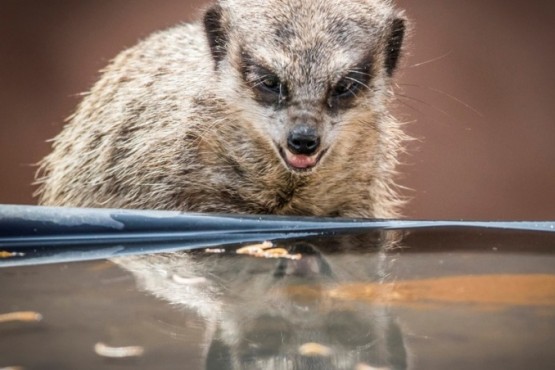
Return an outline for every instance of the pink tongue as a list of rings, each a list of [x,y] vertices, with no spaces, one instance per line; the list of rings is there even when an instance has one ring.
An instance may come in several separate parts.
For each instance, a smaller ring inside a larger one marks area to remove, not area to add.
[[[296,155],[286,151],[286,158],[288,163],[292,166],[296,168],[308,168],[314,166],[316,162],[316,156],[308,157],[310,156],[302,155]]]

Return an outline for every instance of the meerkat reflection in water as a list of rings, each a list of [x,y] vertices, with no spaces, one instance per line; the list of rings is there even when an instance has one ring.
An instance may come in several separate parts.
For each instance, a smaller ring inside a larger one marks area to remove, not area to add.
[[[399,124],[388,114],[387,105],[392,95],[391,80],[398,63],[405,27],[403,15],[386,0],[221,0],[206,11],[203,22],[179,26],[153,35],[116,57],[83,101],[53,145],[53,152],[43,160],[39,178],[40,203],[50,205],[166,209],[202,212],[364,217],[395,217],[402,202],[396,193],[393,180],[398,153],[405,137]]]

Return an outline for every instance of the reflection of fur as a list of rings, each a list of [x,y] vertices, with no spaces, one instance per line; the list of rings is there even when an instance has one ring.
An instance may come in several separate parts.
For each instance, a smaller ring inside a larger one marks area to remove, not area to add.
[[[401,203],[392,180],[404,136],[399,124],[388,113],[387,104],[391,96],[391,77],[396,68],[404,31],[404,19],[387,0],[221,0],[205,14],[204,24],[183,25],[155,34],[117,57],[85,98],[61,134],[55,139],[53,152],[42,162],[39,194],[42,204],[50,205],[166,209],[209,212],[369,217],[394,217]],[[313,137],[319,162],[304,154],[291,161],[291,133]]]
[[[342,283],[367,281],[378,282],[383,278],[384,255],[380,243],[372,247],[372,241],[358,240],[367,252],[346,251],[341,247],[357,245],[353,239],[343,238],[338,245],[334,238],[321,241],[329,252],[321,253],[314,244],[290,242],[281,246],[304,255],[300,261],[265,259],[236,255],[191,254],[185,253],[127,257],[115,261],[134,274],[140,286],[156,296],[173,304],[193,309],[215,328],[209,339],[207,369],[354,369],[358,363],[386,369],[405,369],[407,360],[401,331],[384,306],[334,299],[319,293],[330,287],[339,287]],[[317,342],[331,349],[331,356],[301,356],[299,346],[310,342]],[[312,294],[302,294],[302,288],[307,288]]]

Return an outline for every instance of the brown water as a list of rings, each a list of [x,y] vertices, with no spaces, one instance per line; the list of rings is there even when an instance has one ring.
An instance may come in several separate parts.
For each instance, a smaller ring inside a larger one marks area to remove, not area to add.
[[[300,258],[267,258],[235,253],[233,248],[219,253],[174,253],[123,257],[115,261],[97,261],[22,267],[0,268],[0,368],[13,366],[28,369],[203,369],[309,369],[363,369],[378,368],[403,369],[552,369],[555,359],[555,234],[464,229],[460,230],[424,230],[412,232],[396,247],[385,252],[387,236],[375,234],[281,242],[274,246]],[[115,355],[129,356],[122,358],[105,357]]]

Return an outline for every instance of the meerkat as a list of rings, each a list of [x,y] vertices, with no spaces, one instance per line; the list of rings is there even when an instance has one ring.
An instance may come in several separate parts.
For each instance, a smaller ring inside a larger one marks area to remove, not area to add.
[[[393,299],[387,285],[379,287],[381,265],[391,263],[395,257],[368,253],[369,248],[381,249],[381,243],[373,243],[366,237],[334,237],[322,243],[315,239],[308,241],[286,242],[285,246],[303,254],[302,260],[282,259],[276,264],[276,260],[229,253],[160,253],[151,255],[125,256],[115,260],[118,265],[133,274],[138,288],[171,305],[175,308],[195,312],[205,326],[204,338],[200,344],[204,353],[205,369],[376,369],[400,370],[409,368],[412,360],[403,329],[386,302]],[[353,282],[366,282],[377,303],[354,299],[341,289]],[[334,253],[348,245],[351,252]],[[313,350],[306,351],[311,344],[321,344]],[[359,253],[353,247],[367,252]]]
[[[151,209],[203,212],[384,218],[397,217],[402,201],[396,190],[394,178],[405,135],[400,124],[389,114],[388,105],[392,98],[392,78],[401,53],[406,23],[404,15],[387,0],[220,0],[206,10],[202,22],[181,25],[154,34],[116,57],[81,103],[67,125],[53,142],[53,151],[42,161],[37,179],[39,202],[45,205]]]

